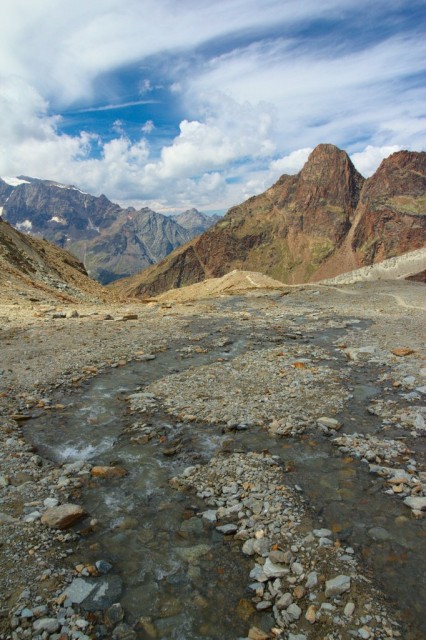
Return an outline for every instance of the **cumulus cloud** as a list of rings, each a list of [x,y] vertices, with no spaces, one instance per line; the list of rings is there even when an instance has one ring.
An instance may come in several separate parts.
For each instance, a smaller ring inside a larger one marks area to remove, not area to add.
[[[401,150],[403,148],[399,145],[395,145],[379,147],[375,147],[369,144],[363,151],[352,154],[351,159],[358,171],[365,177],[371,176],[375,171],[383,159],[387,158],[391,154]]]
[[[424,87],[415,79],[423,71],[426,43],[414,27],[401,34],[397,28],[354,47],[341,45],[331,33],[317,40],[299,35],[300,26],[320,20],[340,21],[342,14],[361,16],[364,10],[377,16],[378,26],[398,4],[400,0],[347,0],[343,9],[341,0],[289,0],[285,4],[280,0],[207,0],[202,3],[184,0],[177,5],[169,0],[74,0],[73,4],[62,0],[5,0],[0,7],[2,34],[0,42],[0,175],[26,174],[74,183],[92,193],[106,193],[112,200],[141,202],[161,208],[178,204],[225,208],[269,186],[280,174],[299,172],[311,149],[320,142],[332,142],[347,150],[363,175],[370,175],[385,156],[401,148],[424,148]],[[126,121],[114,110],[156,103],[156,90],[168,91],[179,118],[162,131],[156,116],[138,123],[132,136],[126,132]],[[66,134],[61,113],[71,109],[77,114],[90,114],[109,119],[108,139],[95,129]],[[115,78],[131,64],[140,70],[135,94],[128,94]],[[145,70],[153,64],[155,80],[148,78]]]

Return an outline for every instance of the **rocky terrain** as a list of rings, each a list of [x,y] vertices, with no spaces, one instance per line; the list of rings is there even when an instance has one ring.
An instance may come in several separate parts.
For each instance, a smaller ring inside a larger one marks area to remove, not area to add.
[[[205,230],[217,221],[217,216],[208,216],[194,209],[189,210],[174,216],[165,216],[146,208],[139,210],[132,208],[124,209],[104,196],[96,197],[82,191],[76,187],[47,180],[41,180],[22,176],[18,178],[0,178],[0,215],[17,229],[49,240],[59,246],[68,250],[81,260],[90,276],[104,284],[122,277],[132,275],[162,259],[174,249]]]
[[[283,288],[258,274],[233,274],[231,281],[197,289],[179,299],[181,291],[149,303],[45,297],[39,301],[2,286],[0,312],[0,564],[0,635],[1,639],[86,640],[91,638],[136,639],[175,637],[215,638],[220,618],[226,620],[222,638],[305,640],[389,639],[420,640],[424,635],[424,543],[426,503],[425,418],[424,284],[408,281]],[[99,380],[102,392],[99,406],[91,399],[90,413],[77,412],[77,400]],[[73,430],[86,439],[77,458],[60,457]],[[157,457],[162,480],[145,495],[140,484]],[[86,453],[104,431],[114,434],[107,449]],[[113,390],[108,402],[116,404],[113,421],[102,403],[107,401],[106,384]],[[162,556],[172,554],[172,574],[163,571]],[[153,554],[143,578],[138,577],[138,566]],[[18,242],[24,241],[16,231],[1,223]],[[160,518],[154,533],[149,528],[149,518]],[[57,453],[42,444],[56,441]],[[147,588],[152,570],[156,589]],[[191,619],[194,626],[188,631],[183,621]],[[43,245],[34,239],[31,252]],[[235,596],[237,580],[242,595]]]
[[[426,190],[426,153],[400,151],[384,160],[374,175],[366,180],[357,172],[346,153],[331,145],[319,145],[312,153],[300,173],[294,176],[284,175],[268,190],[229,210],[223,220],[197,238],[174,251],[164,260],[132,278],[118,283],[118,288],[129,294],[144,297],[214,277],[220,277],[234,269],[258,271],[280,281],[293,284],[316,281],[331,277],[424,247],[426,240],[425,194]]]
[[[47,241],[21,233],[0,218],[0,287],[2,302],[6,301],[17,306],[40,302],[65,302],[103,300],[112,298],[97,282],[89,278],[82,263],[65,250],[56,247]]]

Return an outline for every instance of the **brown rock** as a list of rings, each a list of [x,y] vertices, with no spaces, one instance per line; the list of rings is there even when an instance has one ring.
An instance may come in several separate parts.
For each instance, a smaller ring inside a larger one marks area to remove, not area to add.
[[[414,350],[409,348],[405,348],[401,347],[402,348],[398,348],[392,349],[391,353],[397,356],[402,357],[410,355],[414,353]]]
[[[41,518],[41,522],[52,528],[61,529],[66,529],[72,526],[81,519],[87,515],[83,508],[78,505],[68,503],[51,508],[46,511]]]
[[[124,468],[116,466],[94,466],[91,470],[91,474],[93,477],[106,478],[110,479],[111,478],[120,478],[126,476],[128,473]]]
[[[270,637],[270,635],[262,630],[256,627],[251,627],[248,634],[248,638],[251,640],[268,640]]]
[[[137,275],[113,284],[112,288],[141,298],[212,278],[221,277],[236,268],[251,271],[259,271],[278,280],[295,284],[330,277],[423,247],[426,242],[426,218],[423,205],[426,188],[426,153],[401,151],[384,160],[374,175],[366,181],[356,170],[346,153],[332,145],[322,144],[314,149],[301,172],[295,176],[284,175],[268,190],[229,210],[223,219],[199,236],[171,253],[167,258]]]
[[[306,620],[310,622],[310,624],[314,624],[316,621],[316,609],[314,605],[310,605],[307,610],[305,616]]]

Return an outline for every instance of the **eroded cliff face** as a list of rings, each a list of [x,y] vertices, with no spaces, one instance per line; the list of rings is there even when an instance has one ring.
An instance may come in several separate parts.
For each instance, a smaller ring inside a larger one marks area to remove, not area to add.
[[[221,221],[198,238],[180,248],[157,265],[126,281],[117,283],[117,287],[137,295],[155,295],[169,288],[192,284],[209,277],[220,277],[234,269],[242,269],[261,272],[286,283],[303,283],[331,276],[421,247],[425,244],[426,153],[398,152],[384,161],[372,178],[366,180],[360,175],[345,152],[332,145],[324,144],[314,150],[300,173],[294,176],[284,175],[268,190],[231,209]]]
[[[400,151],[384,160],[374,175],[365,183],[357,211],[357,217],[351,236],[351,247],[362,266],[370,264],[412,250],[423,247],[426,241],[425,221],[426,211],[426,176],[425,171],[426,153]]]

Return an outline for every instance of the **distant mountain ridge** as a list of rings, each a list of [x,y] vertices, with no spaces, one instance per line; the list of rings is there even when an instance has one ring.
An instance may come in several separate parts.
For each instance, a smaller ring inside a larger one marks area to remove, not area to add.
[[[63,185],[54,181],[35,179],[24,175],[17,178],[0,178],[0,215],[17,229],[45,238],[59,246],[67,249],[83,261],[90,276],[105,284],[121,277],[129,276],[162,259],[174,249],[205,230],[216,221],[218,217],[211,217],[193,209],[174,216],[166,216],[146,208],[137,210],[132,207],[125,209],[113,203],[104,195],[97,197],[84,192],[72,185]]]
[[[285,283],[296,284],[328,278],[426,246],[426,153],[400,151],[385,159],[372,177],[365,179],[358,173],[347,154],[333,145],[323,144],[314,149],[301,171],[296,175],[284,175],[268,190],[230,209],[221,221],[200,236],[174,251],[162,261],[139,274],[117,284],[117,289],[129,295],[145,297],[214,277],[220,277],[235,269],[260,272]]]

